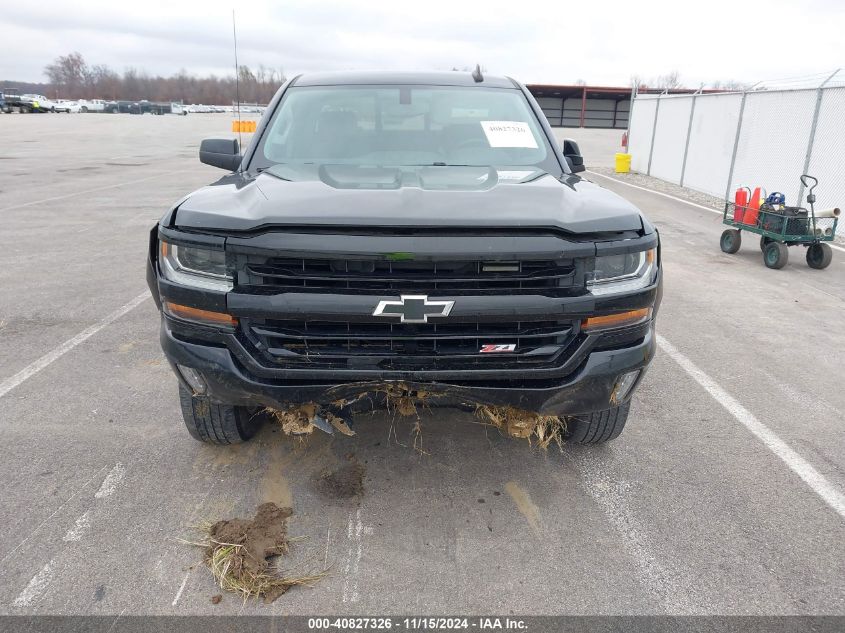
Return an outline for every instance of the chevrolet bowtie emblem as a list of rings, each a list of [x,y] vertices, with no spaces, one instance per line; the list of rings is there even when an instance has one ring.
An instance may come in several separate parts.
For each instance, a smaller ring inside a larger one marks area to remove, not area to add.
[[[430,317],[447,317],[454,305],[454,301],[430,301],[426,295],[401,295],[399,300],[381,300],[373,313],[373,316],[390,317],[399,317],[401,323],[427,323]]]

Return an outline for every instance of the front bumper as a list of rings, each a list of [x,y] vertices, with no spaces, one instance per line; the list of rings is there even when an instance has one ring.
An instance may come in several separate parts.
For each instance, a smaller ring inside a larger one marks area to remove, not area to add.
[[[543,414],[564,416],[600,411],[619,404],[631,397],[655,351],[654,321],[638,326],[639,331],[628,334],[643,334],[633,344],[615,349],[596,349],[585,354],[569,374],[562,377],[528,381],[487,379],[467,381],[433,379],[419,380],[411,372],[401,376],[394,371],[381,378],[371,375],[364,380],[332,378],[330,370],[325,372],[326,380],[302,380],[272,379],[253,375],[227,347],[205,344],[200,341],[189,341],[174,332],[168,318],[162,318],[161,345],[174,370],[176,364],[192,368],[201,374],[207,386],[207,394],[215,400],[236,405],[283,408],[289,405],[311,402],[326,404],[356,396],[389,383],[399,384],[411,391],[423,390],[433,395],[430,405],[482,404],[512,406]],[[632,371],[640,371],[634,386],[620,399],[616,387],[621,376]]]

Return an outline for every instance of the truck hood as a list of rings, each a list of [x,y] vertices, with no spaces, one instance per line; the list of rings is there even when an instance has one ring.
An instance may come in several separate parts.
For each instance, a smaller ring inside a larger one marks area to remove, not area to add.
[[[254,177],[232,174],[189,195],[177,208],[173,223],[181,228],[239,232],[271,227],[298,226],[390,227],[546,228],[573,233],[599,233],[643,230],[643,223],[638,208],[617,195],[577,176],[567,175],[559,180],[540,170],[522,167],[364,167],[347,165],[293,166],[277,165]]]

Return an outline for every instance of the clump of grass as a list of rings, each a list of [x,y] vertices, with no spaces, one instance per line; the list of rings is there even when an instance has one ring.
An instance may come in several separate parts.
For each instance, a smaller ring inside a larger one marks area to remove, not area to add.
[[[305,403],[305,404],[289,407],[285,409],[266,409],[265,411],[273,417],[281,426],[283,432],[287,435],[296,435],[298,436],[309,435],[317,428],[314,424],[313,421],[318,411],[318,406],[314,403]]]
[[[265,602],[271,602],[295,586],[312,586],[328,574],[328,567],[282,570],[268,561],[272,557],[289,554],[291,543],[302,539],[288,538],[286,520],[292,513],[291,508],[281,508],[272,503],[265,503],[258,507],[255,517],[250,520],[236,518],[230,520],[205,523],[196,527],[202,537],[197,541],[181,541],[204,549],[204,561],[221,589],[241,595],[245,601],[250,597],[263,598]]]
[[[546,449],[554,442],[561,448],[566,430],[566,423],[564,418],[536,413],[509,406],[477,405],[475,411],[476,416],[512,437],[527,439],[531,443],[533,438],[540,448]]]
[[[241,595],[245,601],[252,597],[264,599],[268,604],[295,586],[313,586],[328,574],[328,570],[322,570],[300,573],[284,572],[268,567],[265,571],[254,572],[245,567],[244,561],[248,555],[245,550],[245,546],[240,544],[223,543],[209,539],[199,544],[206,549],[205,562],[221,589]]]

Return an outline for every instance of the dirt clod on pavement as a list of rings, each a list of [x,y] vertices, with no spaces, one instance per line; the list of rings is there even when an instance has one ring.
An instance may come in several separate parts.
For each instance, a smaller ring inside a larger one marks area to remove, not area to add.
[[[356,461],[331,471],[322,471],[317,483],[318,490],[325,496],[338,499],[345,499],[363,496],[363,479],[365,472],[364,466]]]
[[[212,596],[210,600],[212,604],[216,605],[220,603],[222,600],[222,595],[220,594],[216,594],[218,595]]]
[[[205,561],[218,583],[221,589],[241,594],[245,599],[252,596],[263,598],[265,602],[272,602],[292,587],[298,585],[311,586],[327,574],[324,570],[288,576],[271,565],[269,558],[288,554],[290,542],[287,533],[287,520],[292,514],[291,508],[278,506],[271,502],[258,506],[255,517],[251,519],[236,518],[216,522],[207,528],[205,541],[196,544],[204,547]]]

